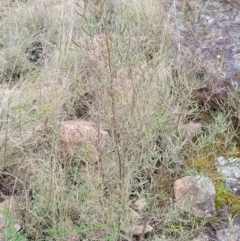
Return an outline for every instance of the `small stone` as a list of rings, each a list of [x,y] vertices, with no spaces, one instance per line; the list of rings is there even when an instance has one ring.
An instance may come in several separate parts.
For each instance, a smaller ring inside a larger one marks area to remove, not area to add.
[[[62,151],[64,156],[74,156],[80,148],[84,148],[89,154],[88,158],[96,161],[98,151],[103,149],[106,145],[110,137],[107,131],[106,131],[93,122],[81,120],[71,120],[62,122],[60,130],[61,137],[62,143]]]
[[[17,224],[15,224],[14,227],[18,232],[21,228],[21,225]]]
[[[147,224],[146,226],[144,225],[137,225],[133,227],[132,226],[131,232],[133,235],[140,236],[143,234],[141,233],[147,234],[145,233],[149,233],[153,231],[153,227]]]
[[[185,132],[186,136],[186,139],[189,141],[193,139],[198,133],[202,125],[203,124],[199,123],[190,122],[182,126],[182,128]]]
[[[219,210],[218,211],[218,215],[223,221],[224,219],[227,220],[230,215],[229,211],[229,207],[226,205],[225,205]]]
[[[137,212],[136,211],[131,209],[130,214],[129,215],[131,220],[137,222],[135,221],[139,221],[141,219],[141,215]]]
[[[141,198],[137,200],[134,202],[134,208],[139,211],[142,211],[147,205],[147,203],[145,198]]]
[[[215,215],[216,211],[214,201],[216,193],[215,188],[212,182],[208,177],[200,176],[187,176],[182,178],[175,181],[174,186],[174,191],[176,202],[176,204],[181,210],[193,213],[195,216],[202,217],[210,217]]]

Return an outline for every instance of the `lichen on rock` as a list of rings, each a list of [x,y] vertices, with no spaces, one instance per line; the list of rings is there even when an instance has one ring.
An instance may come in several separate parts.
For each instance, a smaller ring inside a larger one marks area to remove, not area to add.
[[[172,35],[172,40],[177,51],[183,61],[186,68],[190,69],[194,68],[196,72],[201,72],[205,83],[199,83],[200,88],[196,90],[196,97],[199,101],[212,107],[217,108],[224,103],[228,96],[228,93],[239,87],[240,81],[240,44],[239,40],[240,34],[240,1],[214,1],[192,0],[183,1],[179,0],[174,1],[169,0],[165,2],[165,7],[169,12],[169,19],[173,27],[174,31]],[[233,105],[236,109],[237,101]]]
[[[187,176],[182,178],[175,181],[174,186],[174,192],[177,206],[184,211],[190,212],[199,217],[210,217],[215,215],[216,211],[214,201],[216,192],[213,184],[211,180],[207,177],[198,175],[199,176]]]

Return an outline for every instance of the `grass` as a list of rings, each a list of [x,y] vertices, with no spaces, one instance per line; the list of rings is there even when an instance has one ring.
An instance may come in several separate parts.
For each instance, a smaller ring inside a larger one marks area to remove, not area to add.
[[[223,151],[233,149],[235,145],[234,139],[237,134],[229,121],[229,117],[220,112],[211,113],[204,107],[198,106],[193,99],[193,91],[198,85],[195,71],[184,69],[183,64],[175,55],[170,38],[172,31],[159,1],[155,0],[133,1],[71,1],[36,0],[20,1],[0,3],[0,10],[1,61],[0,66],[2,105],[0,112],[0,139],[1,143],[0,152],[1,161],[0,166],[1,191],[19,197],[22,208],[23,224],[21,235],[12,240],[136,240],[129,234],[129,228],[136,223],[131,215],[134,201],[141,197],[147,198],[148,206],[141,214],[141,219],[138,223],[143,224],[147,219],[154,228],[154,233],[139,240],[189,240],[207,224],[216,220],[201,220],[190,215],[181,213],[174,205],[172,186],[174,180],[188,172],[199,172],[196,166],[185,168],[185,163],[196,157],[200,160],[200,150],[212,143],[210,153],[217,154],[216,146],[223,145]],[[85,118],[105,126],[111,134],[111,142],[104,151],[98,151],[98,161],[89,161],[87,150],[82,149],[71,159],[62,157],[60,141],[60,123],[67,119],[75,118],[74,113],[75,104],[87,93],[94,97]],[[187,143],[180,127],[190,120],[200,120],[204,123],[202,130],[195,142]],[[29,61],[30,55],[35,53],[28,50],[40,41],[42,45],[42,56],[36,61]],[[203,113],[207,113],[202,119]]]

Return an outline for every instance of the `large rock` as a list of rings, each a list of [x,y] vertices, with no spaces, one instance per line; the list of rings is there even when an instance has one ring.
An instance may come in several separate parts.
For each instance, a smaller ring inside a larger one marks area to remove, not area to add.
[[[216,159],[216,163],[218,170],[218,171],[224,178],[224,183],[226,188],[227,188],[235,194],[235,195],[240,197],[240,158],[233,157],[231,158],[225,158],[221,156],[217,158]]]
[[[184,211],[190,212],[199,217],[210,217],[215,215],[216,211],[214,201],[216,193],[215,188],[212,182],[208,177],[200,176],[187,176],[182,178],[175,181],[174,186],[174,192],[177,206]]]
[[[240,80],[240,43],[239,39],[240,35],[240,1],[236,0],[213,0],[209,1],[199,0],[190,0],[186,1],[178,0],[168,0],[163,3],[167,11],[169,11],[169,18],[174,30],[172,36],[172,40],[186,67],[190,69],[196,68],[196,79],[205,81],[196,91],[196,96],[199,101],[214,108],[219,108],[219,104],[222,106],[226,99],[229,92],[239,88]],[[234,106],[238,105],[238,101],[235,100]]]
[[[96,161],[99,153],[103,150],[109,140],[110,137],[107,131],[93,122],[81,120],[72,120],[70,121],[66,121],[62,122],[60,130],[62,145],[62,151],[64,156],[73,156],[77,153],[80,148],[83,148],[85,153],[88,160]]]

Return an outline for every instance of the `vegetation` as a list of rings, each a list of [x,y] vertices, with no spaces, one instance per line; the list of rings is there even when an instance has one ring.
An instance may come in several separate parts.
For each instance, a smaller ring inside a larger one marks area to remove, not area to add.
[[[1,97],[0,116],[0,181],[1,192],[5,195],[19,197],[22,209],[22,228],[20,232],[11,232],[13,224],[6,231],[6,236],[12,240],[145,240],[153,241],[168,240],[190,240],[207,224],[218,222],[218,218],[208,219],[200,219],[182,212],[175,207],[172,186],[176,179],[186,174],[209,173],[207,163],[214,169],[214,163],[208,161],[198,167],[195,160],[202,160],[208,156],[225,155],[231,151],[236,154],[238,150],[237,132],[231,125],[229,114],[223,112],[210,110],[205,106],[198,105],[193,97],[193,92],[199,85],[195,69],[186,69],[182,59],[175,54],[170,38],[172,30],[159,0],[142,0],[122,1],[112,0],[76,1],[34,0],[22,1],[1,1],[0,6],[0,45],[1,49],[0,76],[0,93]],[[111,142],[103,151],[99,151],[96,160],[88,160],[88,149],[81,148],[74,157],[63,157],[61,148],[60,124],[64,121],[80,118],[93,121],[109,130]],[[182,127],[191,121],[202,122],[202,127],[197,137],[192,142],[187,140]],[[131,237],[129,227],[138,224],[149,223],[155,231],[144,237]],[[140,198],[146,198],[148,205],[140,214],[142,218],[137,222],[132,218],[133,202]]]

